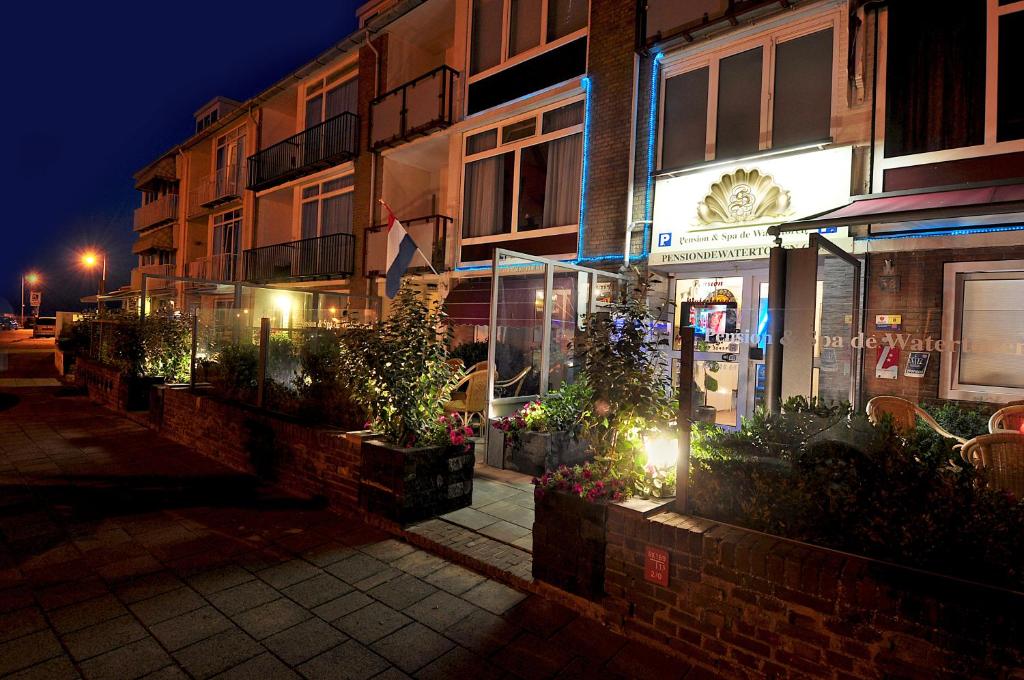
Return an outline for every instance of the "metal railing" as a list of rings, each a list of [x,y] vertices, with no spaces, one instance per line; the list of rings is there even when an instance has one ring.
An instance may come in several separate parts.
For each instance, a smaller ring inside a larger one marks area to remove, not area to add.
[[[414,138],[453,125],[455,116],[454,107],[455,87],[459,72],[448,66],[443,65],[375,98],[371,103],[370,147],[375,150],[399,144]]]
[[[251,282],[264,282],[306,278],[344,278],[352,275],[354,262],[354,235],[341,233],[255,248],[245,251],[245,279]]]
[[[131,270],[131,286],[133,290],[141,290],[142,276],[146,274],[150,275],[150,287],[153,286],[153,277],[175,277],[175,264],[171,263],[169,264],[153,264],[136,267]]]
[[[197,215],[214,206],[240,198],[244,191],[246,184],[246,173],[243,165],[228,165],[200,179],[196,187],[189,192],[189,216]]]
[[[234,253],[224,253],[200,258],[187,263],[187,277],[211,281],[234,281],[239,280],[240,268],[238,264],[238,255]]]
[[[134,230],[139,230],[158,225],[165,222],[175,221],[178,216],[178,194],[166,194],[149,203],[135,209],[133,220]]]
[[[259,190],[353,159],[358,153],[358,135],[359,119],[356,114],[345,112],[271,146],[249,157],[249,189]]]
[[[445,248],[450,225],[454,222],[453,217],[435,214],[407,219],[400,219],[400,221],[425,257],[429,257],[434,270],[441,272],[445,267]],[[363,251],[363,271],[366,276],[383,276],[386,266],[387,233],[385,224],[372,226],[366,230],[366,242]],[[430,271],[419,255],[415,255],[410,266],[410,271],[417,272]]]

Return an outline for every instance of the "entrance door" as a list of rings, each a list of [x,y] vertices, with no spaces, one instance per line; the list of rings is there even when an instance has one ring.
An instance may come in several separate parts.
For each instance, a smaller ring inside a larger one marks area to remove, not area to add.
[[[763,401],[764,379],[764,330],[766,326],[767,294],[767,272],[758,270],[733,276],[698,276],[676,279],[673,294],[675,305],[675,329],[688,325],[695,326],[694,404],[704,407],[708,415],[713,408],[715,424],[732,429],[739,427],[741,417],[750,415],[760,397]],[[674,381],[678,384],[678,363],[680,347],[674,344],[672,354]]]

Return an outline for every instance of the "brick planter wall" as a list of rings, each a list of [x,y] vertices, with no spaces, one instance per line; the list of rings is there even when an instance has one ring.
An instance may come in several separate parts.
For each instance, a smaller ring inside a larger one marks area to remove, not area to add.
[[[621,506],[609,506],[605,605],[618,625],[675,648],[717,678],[908,678],[1009,677],[1024,664],[1024,594],[968,583],[793,542],[702,519],[667,512],[648,517]],[[670,553],[668,588],[643,580],[645,546],[659,546]]]
[[[325,498],[331,506],[351,512],[358,508],[362,435],[306,425],[248,407],[182,389],[157,388],[160,415],[157,426],[161,434],[233,469],[251,473],[256,472],[253,456],[270,455],[269,467],[277,484],[287,491],[304,496]]]
[[[535,500],[535,521],[533,527],[533,577],[575,594],[594,599],[604,593],[606,541],[606,521],[609,505],[590,503],[567,494],[548,491]]]
[[[384,517],[402,524],[431,518],[470,505],[472,501],[472,488],[474,453],[463,446],[412,448],[399,448],[368,439],[363,442],[362,455],[362,477],[359,495],[360,507],[366,512]]]
[[[124,412],[128,399],[128,387],[127,382],[119,371],[107,366],[83,357],[78,357],[75,362],[75,385],[86,388],[89,399],[108,408]]]

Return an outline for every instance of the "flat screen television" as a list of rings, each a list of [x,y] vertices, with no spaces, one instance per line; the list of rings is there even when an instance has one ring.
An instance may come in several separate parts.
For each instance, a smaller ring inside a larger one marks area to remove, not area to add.
[[[717,303],[712,303],[697,301],[684,301],[682,305],[680,318],[683,325],[693,327],[697,336],[712,336],[737,332],[737,306],[735,302]]]

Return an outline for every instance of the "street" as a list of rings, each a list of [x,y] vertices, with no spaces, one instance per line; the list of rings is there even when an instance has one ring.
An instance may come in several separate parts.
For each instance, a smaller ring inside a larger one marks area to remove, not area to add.
[[[528,596],[355,521],[319,510],[158,437],[146,428],[91,403],[65,387],[13,387],[0,387],[0,676],[23,678],[415,678],[685,677],[687,666],[610,632],[597,623],[534,595]],[[18,331],[0,338],[4,379],[53,379],[52,341],[31,340]]]

